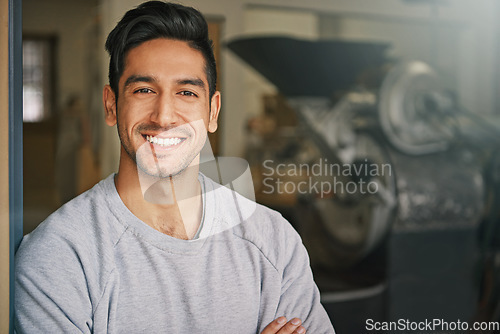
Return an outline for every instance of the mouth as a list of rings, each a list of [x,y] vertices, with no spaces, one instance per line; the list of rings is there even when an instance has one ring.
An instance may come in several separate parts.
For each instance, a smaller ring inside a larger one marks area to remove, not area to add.
[[[143,135],[146,141],[153,145],[158,146],[164,148],[172,147],[178,145],[183,142],[186,138],[184,137],[174,137],[162,138],[158,136],[148,135]]]

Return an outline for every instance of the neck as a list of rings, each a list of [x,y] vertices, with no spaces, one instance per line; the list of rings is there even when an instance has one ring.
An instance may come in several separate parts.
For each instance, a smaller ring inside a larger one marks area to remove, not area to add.
[[[202,206],[201,187],[198,180],[198,173],[199,169],[196,162],[177,175],[162,178],[145,174],[134,164],[128,167],[120,161],[120,167],[119,172],[115,179],[116,188],[123,202],[131,212],[149,226],[163,233],[179,239],[191,239],[196,233],[200,225],[202,214]]]

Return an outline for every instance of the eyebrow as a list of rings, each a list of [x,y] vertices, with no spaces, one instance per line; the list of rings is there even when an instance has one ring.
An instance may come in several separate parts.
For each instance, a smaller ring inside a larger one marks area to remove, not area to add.
[[[132,84],[135,83],[140,82],[153,83],[158,81],[153,76],[141,75],[130,75],[132,76],[128,77],[124,84],[124,88],[126,88]],[[205,88],[205,84],[204,81],[198,78],[193,79],[189,78],[187,79],[181,79],[177,80],[177,84],[182,85],[191,85],[199,87],[203,89]]]
[[[191,85],[199,87],[203,89],[205,88],[205,84],[201,79],[197,78],[195,79],[182,79],[177,81],[177,84],[182,85]]]
[[[132,83],[142,82],[150,83],[158,81],[153,77],[151,76],[137,75],[130,75],[132,76],[128,77],[124,84],[124,88],[126,88],[132,84],[134,84]]]

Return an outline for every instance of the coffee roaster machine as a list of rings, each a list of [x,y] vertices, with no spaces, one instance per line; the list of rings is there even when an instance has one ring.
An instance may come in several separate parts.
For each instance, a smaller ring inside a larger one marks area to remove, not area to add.
[[[450,321],[499,320],[500,254],[499,218],[500,204],[500,123],[497,119],[480,117],[462,108],[454,92],[441,84],[437,72],[427,64],[419,61],[400,62],[387,59],[385,55],[389,45],[343,41],[309,41],[283,37],[239,38],[227,44],[228,48],[275,85],[285,97],[300,121],[300,130],[292,141],[295,148],[288,161],[314,163],[319,161],[326,166],[343,166],[334,173],[314,175],[315,181],[346,186],[350,184],[351,188],[336,189],[328,194],[301,194],[300,203],[288,217],[301,235],[310,255],[312,268],[322,296],[322,301],[339,333],[366,333],[368,321],[385,321],[439,319]],[[371,185],[362,191],[359,184]]]

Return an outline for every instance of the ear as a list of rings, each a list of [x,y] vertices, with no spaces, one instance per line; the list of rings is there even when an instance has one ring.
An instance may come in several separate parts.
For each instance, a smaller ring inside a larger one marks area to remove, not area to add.
[[[104,89],[103,90],[103,101],[105,112],[105,119],[106,123],[108,126],[112,126],[116,125],[117,121],[116,108],[116,101],[115,94],[110,85],[105,85]]]
[[[209,117],[208,130],[210,133],[214,133],[217,129],[218,125],[218,119],[219,113],[221,106],[221,95],[219,91],[216,91],[212,97],[211,100],[211,108]]]

